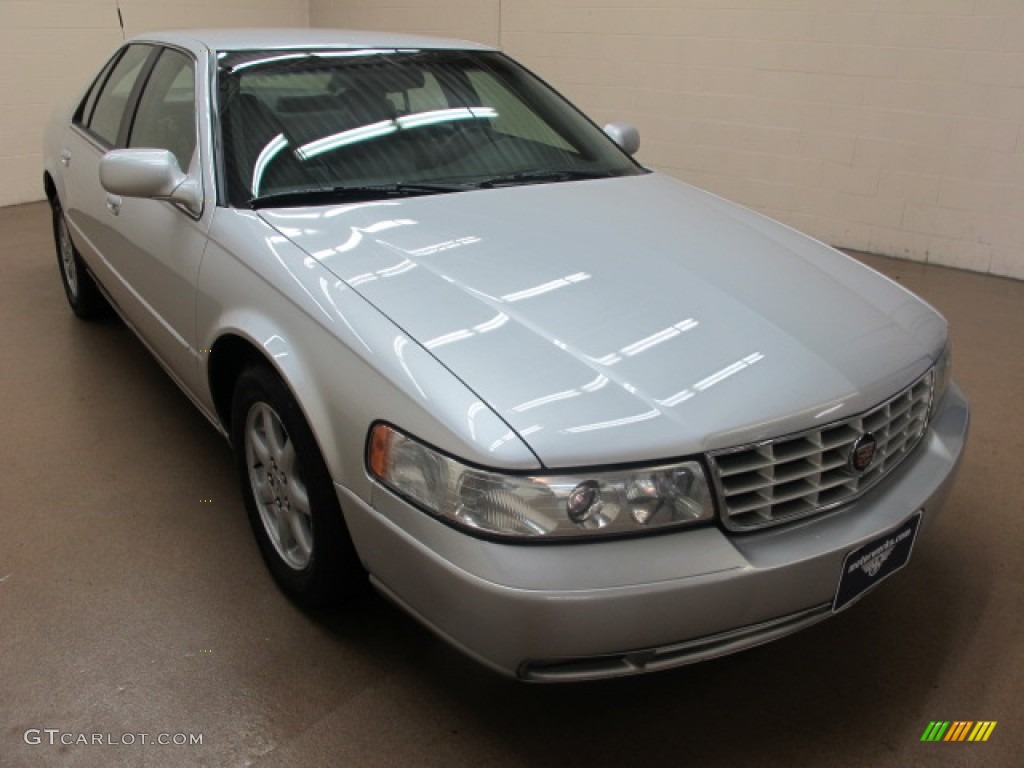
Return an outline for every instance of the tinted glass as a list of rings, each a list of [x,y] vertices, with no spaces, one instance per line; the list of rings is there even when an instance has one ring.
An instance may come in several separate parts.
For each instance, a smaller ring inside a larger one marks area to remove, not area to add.
[[[102,86],[105,81],[108,74],[118,59],[116,54],[106,63],[90,87],[88,92],[76,111],[73,118],[76,123],[84,124],[88,121]]]
[[[533,174],[517,183],[536,183],[543,172],[564,172],[564,177],[545,180],[637,174],[644,171],[588,120],[552,90],[502,54],[453,51],[375,51],[239,52],[221,58],[219,80],[224,161],[231,204],[242,205],[257,197],[312,189],[395,184],[459,184],[516,183],[510,176]]]
[[[128,142],[129,147],[157,148],[170,150],[175,156],[181,169],[188,171],[196,145],[196,128],[194,66],[191,58],[175,50],[164,50],[157,61],[141,95]]]
[[[148,46],[130,46],[115,66],[98,97],[88,124],[89,130],[111,145],[115,144],[123,115],[134,86],[152,49]]]

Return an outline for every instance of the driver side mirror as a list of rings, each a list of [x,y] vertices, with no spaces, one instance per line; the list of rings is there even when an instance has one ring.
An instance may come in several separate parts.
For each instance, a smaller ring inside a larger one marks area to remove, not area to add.
[[[614,122],[604,126],[603,131],[610,138],[624,151],[631,156],[637,152],[640,146],[640,139],[638,131],[634,125],[624,122]]]
[[[198,215],[202,209],[202,199],[199,184],[181,170],[173,153],[164,149],[119,149],[108,152],[101,160],[99,166],[100,183],[107,192],[117,195],[168,201],[181,204],[192,213]]]

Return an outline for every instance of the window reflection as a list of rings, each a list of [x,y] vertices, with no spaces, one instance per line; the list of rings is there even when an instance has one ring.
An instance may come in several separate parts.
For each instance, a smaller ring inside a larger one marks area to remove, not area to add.
[[[258,156],[254,167],[251,191],[254,196],[259,194],[262,179],[268,165],[278,153],[288,146],[288,142],[282,133],[278,133],[271,141],[266,144]]]
[[[509,316],[504,313],[499,312],[494,318],[466,329],[460,329],[431,339],[424,342],[425,349],[434,349],[452,343],[470,338],[497,330],[508,322]]]
[[[495,119],[499,116],[497,110],[487,107],[460,107],[446,109],[430,110],[406,115],[399,117],[394,121],[400,129],[407,129],[449,122],[477,119]]]
[[[329,135],[299,147],[295,153],[302,159],[307,160],[324,153],[338,149],[342,147],[394,133],[398,128],[393,121],[380,121]]]
[[[834,413],[840,410],[844,407],[845,403],[841,402],[837,404],[826,409],[815,415],[814,419],[821,419]]]
[[[587,281],[592,277],[589,273],[580,272],[550,281],[543,284],[526,289],[501,296],[499,300],[511,303],[531,298],[560,289],[579,282]]]
[[[327,279],[322,276],[319,281],[320,288],[327,301],[337,314],[337,316],[349,330],[353,336],[370,354],[374,354],[374,350],[361,335],[352,324],[335,299],[335,292],[339,289],[344,289],[344,283],[336,280],[332,286]]]
[[[365,208],[388,206],[397,206],[402,204],[395,201],[368,201],[336,206],[326,211],[322,214],[324,218],[333,218],[338,216],[347,214],[353,211]]]
[[[585,393],[592,393],[601,389],[609,383],[609,379],[603,375],[599,375],[593,380],[579,387],[554,393],[536,398],[513,407],[512,411],[523,412],[541,406],[579,396]]]
[[[396,264],[370,273],[364,273],[347,279],[347,283],[353,287],[378,280],[379,279],[393,277],[410,271],[418,266],[409,259],[404,259]]]
[[[288,263],[278,252],[276,245],[290,242],[285,237],[278,235],[265,237],[264,239],[273,256],[276,260],[300,288],[326,317],[329,321],[333,322],[335,318],[308,289],[305,284],[293,270]]]
[[[341,254],[351,251],[360,245],[367,234],[375,234],[394,228],[417,225],[418,221],[410,219],[391,219],[379,221],[364,227],[350,226],[350,234],[347,240],[333,248],[321,249],[310,254],[314,260],[321,261],[335,254]],[[369,279],[376,279],[376,275],[387,276],[387,272],[394,267],[390,267],[379,271],[360,276],[354,279],[363,278],[364,282]]]
[[[371,122],[325,136],[296,148],[295,154],[305,161],[322,154],[355,144],[387,136],[401,130],[410,130],[416,128],[470,120],[493,120],[499,117],[497,110],[487,107],[460,107],[419,112],[395,118]]]
[[[285,339],[281,336],[277,334],[273,334],[262,343],[270,356],[276,359],[282,358],[287,356],[288,345]]]
[[[488,448],[488,452],[494,452],[504,445],[517,437],[517,432],[510,430],[493,442]],[[530,435],[542,430],[543,427],[539,425],[533,425],[518,431],[518,437],[525,438]]]
[[[637,355],[671,339],[698,326],[698,322],[692,317],[631,344],[624,346],[619,352],[628,357]]]
[[[460,238],[447,240],[442,242],[407,251],[407,253],[417,256],[430,256],[443,251],[447,251],[481,242],[481,238],[474,236],[468,236]]]
[[[229,68],[230,72],[235,73],[251,67],[260,65],[281,63],[286,61],[299,59],[308,57],[306,53],[296,53],[292,54],[283,54],[254,59],[237,64]]]
[[[640,354],[699,326],[699,322],[693,318],[688,318],[631,343],[626,345],[616,352],[609,353],[601,357],[593,357],[587,356],[588,360],[603,366],[610,367],[622,361],[626,357],[632,357]]]
[[[575,434],[624,426],[653,419],[661,415],[660,411],[656,409],[653,409],[631,416],[567,428],[561,431],[567,433]]]
[[[578,396],[584,393],[579,389],[570,389],[536,398],[513,407],[512,411],[523,412],[538,407]]]
[[[409,343],[409,339],[403,336],[399,336],[394,339],[393,346],[394,352],[403,370],[418,392],[424,400],[428,399],[427,395],[412,372],[404,357],[405,350]]]
[[[482,412],[486,411],[487,407],[480,401],[475,401],[469,408],[467,412],[467,421],[471,439],[476,440],[477,436],[476,434],[475,421],[476,417]]]
[[[697,382],[690,388],[684,389],[656,403],[665,407],[673,407],[692,398],[699,393],[705,391],[740,372],[763,360],[765,356],[757,351]]]

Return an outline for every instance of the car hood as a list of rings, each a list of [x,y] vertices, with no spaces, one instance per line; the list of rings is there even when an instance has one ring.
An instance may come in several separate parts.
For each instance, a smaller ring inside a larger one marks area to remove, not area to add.
[[[661,459],[743,444],[852,416],[893,394],[927,370],[945,341],[945,322],[934,310],[901,287],[834,250],[752,212],[658,173],[634,177],[535,185],[347,205],[262,210],[261,217],[379,309],[468,386],[512,428],[505,439],[521,438],[548,468]]]

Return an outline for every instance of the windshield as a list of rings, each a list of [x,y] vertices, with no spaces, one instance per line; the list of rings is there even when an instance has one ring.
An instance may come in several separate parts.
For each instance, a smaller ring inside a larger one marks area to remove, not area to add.
[[[340,195],[429,194],[503,185],[541,183],[637,174],[645,171],[558,94],[502,54],[489,52],[396,50],[329,50],[321,51],[249,51],[220,54],[219,90],[224,172],[229,202],[235,206],[254,206],[265,200],[284,205],[302,204],[303,199]]]

